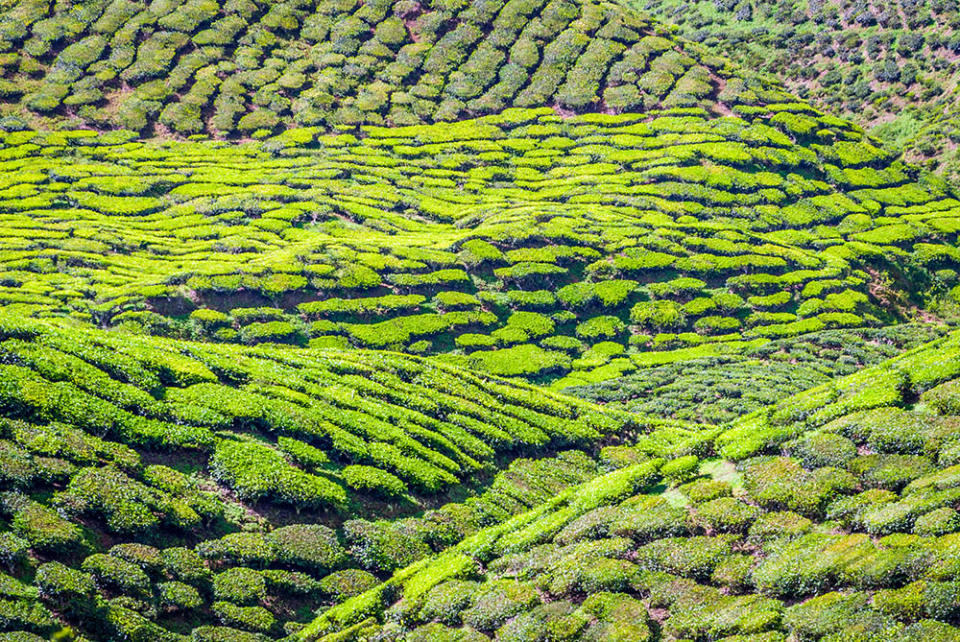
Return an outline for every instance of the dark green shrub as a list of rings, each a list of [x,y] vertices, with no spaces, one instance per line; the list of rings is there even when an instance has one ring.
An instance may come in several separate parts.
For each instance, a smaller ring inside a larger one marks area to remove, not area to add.
[[[606,446],[600,450],[599,459],[603,470],[613,470],[640,463],[649,459],[649,456],[640,449],[633,446]]]
[[[137,565],[119,558],[104,554],[95,554],[86,558],[82,565],[83,571],[92,574],[99,588],[113,590],[134,597],[143,599],[152,597],[152,589],[150,579],[144,571]]]
[[[442,583],[430,590],[425,597],[419,613],[420,619],[427,621],[435,621],[453,626],[459,625],[461,612],[470,606],[480,586],[477,582],[461,580],[452,580]]]
[[[300,524],[277,528],[266,535],[266,539],[273,544],[279,560],[284,563],[320,572],[327,572],[336,569],[346,561],[346,551],[340,543],[335,532],[327,527],[317,524]]]
[[[878,611],[904,621],[916,621],[924,615],[924,592],[927,586],[926,582],[918,581],[899,589],[886,589],[877,591],[872,597],[872,607]]]
[[[255,501],[268,498],[275,501],[310,508],[340,506],[346,502],[346,494],[343,488],[323,477],[308,474],[289,465],[279,453],[265,445],[257,443],[225,440],[219,443],[211,460],[211,470],[215,477],[235,490],[242,499]]]
[[[863,514],[873,509],[896,501],[899,497],[891,491],[880,489],[870,489],[861,493],[847,497],[841,497],[828,504],[826,511],[826,517],[831,520],[837,520],[854,527],[862,528],[862,518]]]
[[[0,619],[4,624],[5,628],[26,630],[32,632],[36,632],[49,637],[60,629],[60,625],[49,610],[39,602],[28,600],[12,600],[0,599]]]
[[[104,520],[112,532],[130,534],[146,533],[157,527],[162,519],[172,525],[197,526],[201,519],[192,509],[132,479],[122,472],[112,467],[102,468],[82,468],[71,480],[66,490],[56,496],[55,502],[72,514],[97,516]]]
[[[196,588],[182,582],[170,581],[157,584],[157,597],[159,606],[163,609],[174,611],[191,610],[198,608],[204,603]]]
[[[611,535],[629,537],[638,542],[642,542],[680,534],[688,531],[687,517],[687,511],[672,505],[664,498],[657,496],[642,498],[635,502],[628,502],[623,505],[625,509],[611,521],[609,531]]]
[[[320,590],[331,600],[338,603],[360,594],[380,584],[380,580],[371,573],[358,569],[347,569],[327,574],[320,582]]]
[[[749,528],[749,539],[758,542],[765,542],[769,540],[783,537],[788,538],[794,538],[809,532],[813,527],[813,522],[805,517],[793,512],[768,512],[759,516]]]
[[[868,607],[868,596],[861,593],[846,594],[840,593],[827,593],[786,609],[783,615],[783,624],[797,639],[819,639],[832,634],[844,633],[851,636],[858,631],[877,634],[889,628],[891,621],[884,615],[871,611]]]
[[[840,582],[863,589],[868,589],[899,585],[918,578],[929,566],[929,557],[926,552],[907,546],[891,546],[887,548],[877,548],[864,554],[860,558],[846,561],[839,573]]]
[[[197,545],[196,550],[205,559],[226,563],[240,565],[262,567],[268,566],[277,559],[278,553],[275,544],[260,533],[249,533],[241,532],[228,534],[217,540],[208,540]]]
[[[781,615],[782,604],[778,601],[753,595],[742,596],[726,595],[711,587],[692,585],[677,585],[677,595],[668,597],[672,616],[665,624],[665,633],[675,639],[700,639],[740,634],[757,634],[773,629],[778,625]]]
[[[31,455],[8,440],[0,440],[0,482],[6,488],[23,490],[29,488],[33,480],[40,475],[42,471],[38,467]]]
[[[32,549],[48,554],[67,555],[81,553],[90,550],[91,546],[88,536],[79,526],[62,518],[56,511],[19,495],[7,494],[2,499],[5,510],[12,513],[11,526],[13,533],[29,542]]]
[[[212,576],[204,561],[196,552],[190,549],[179,547],[163,549],[160,553],[164,570],[175,579],[190,584],[196,585],[205,583]]]
[[[22,631],[14,631],[12,632],[8,632],[0,633],[0,641],[5,642],[45,642],[45,638],[30,632]]]
[[[784,447],[786,452],[800,460],[805,468],[816,468],[825,466],[842,467],[850,460],[857,456],[857,448],[855,443],[843,436],[830,433],[812,432],[795,441],[786,443]]]
[[[578,585],[580,591],[587,594],[603,591],[618,592],[624,592],[630,590],[638,578],[641,570],[630,561],[619,559],[601,558],[590,563],[580,574]]]
[[[41,597],[58,607],[74,613],[85,613],[93,606],[93,600],[97,592],[93,578],[87,573],[67,567],[59,562],[47,562],[38,568],[35,580]]]
[[[918,517],[914,523],[913,532],[919,535],[926,536],[940,536],[960,530],[960,516],[954,508],[947,507],[943,507],[929,512]]]
[[[763,513],[759,509],[740,500],[730,497],[723,497],[703,503],[697,507],[695,520],[697,524],[709,532],[730,533],[745,533]]]
[[[239,121],[236,127],[238,131],[248,134],[256,134],[262,130],[271,131],[277,127],[280,121],[276,113],[269,109],[261,108],[246,114]]]
[[[272,594],[286,597],[311,595],[320,590],[319,582],[303,572],[272,569],[260,571],[267,583],[268,589]]]
[[[665,538],[639,547],[636,552],[637,562],[642,567],[650,570],[661,571],[697,580],[704,580],[710,577],[714,570],[731,551],[731,541],[724,537],[710,537],[697,536],[686,538]]]
[[[925,582],[923,589],[923,613],[928,617],[939,620],[954,621],[960,613],[960,582],[932,582]]]
[[[271,630],[276,624],[275,616],[261,606],[238,606],[229,602],[221,601],[212,603],[211,609],[222,624],[229,626],[235,626],[245,630],[265,633]]]
[[[899,634],[899,639],[903,642],[948,642],[957,638],[958,632],[957,628],[935,620],[924,620],[905,627]]]
[[[351,520],[344,523],[344,535],[350,547],[350,556],[364,568],[374,571],[389,572],[406,566],[429,555],[431,550],[423,538],[423,534],[409,531],[399,523],[389,523],[371,522],[364,520]]]
[[[556,601],[539,605],[509,621],[496,632],[497,639],[508,640],[540,639],[569,640],[579,639],[591,620],[589,616],[577,609],[576,605],[568,601]]]
[[[794,597],[811,595],[821,592],[838,583],[848,561],[855,560],[860,556],[873,553],[876,549],[870,539],[863,534],[849,535],[830,535],[813,532],[778,544],[753,572],[753,580],[759,592],[768,595],[780,597]]]
[[[806,472],[794,459],[782,457],[760,457],[745,461],[740,464],[745,486],[750,495],[763,507],[775,510],[791,510],[807,516],[817,516],[826,504],[832,500],[841,492],[854,489],[855,481],[849,473],[828,467],[818,469],[812,472]]]
[[[941,384],[923,393],[920,400],[933,408],[941,415],[956,415],[960,414],[960,379],[955,379]]]
[[[462,613],[463,622],[480,631],[493,631],[501,627],[506,621],[520,613],[533,607],[540,603],[540,598],[531,584],[510,580],[495,580],[481,585],[475,597],[473,605]]]
[[[190,636],[190,642],[268,642],[269,638],[263,634],[244,631],[235,628],[223,626],[200,626],[192,630]]]
[[[215,599],[229,602],[239,605],[245,605],[263,601],[266,597],[266,581],[261,573],[252,569],[241,567],[235,567],[216,574],[213,578],[212,588]]]
[[[593,510],[579,517],[566,525],[554,538],[555,543],[564,545],[588,539],[599,539],[609,535],[611,523],[621,514],[617,507],[604,506]]]
[[[11,570],[19,568],[26,560],[30,544],[26,539],[11,532],[2,532],[0,535],[0,562],[7,568]]]
[[[732,554],[719,563],[711,575],[711,581],[736,592],[743,592],[752,587],[752,581],[751,574],[756,561],[753,556],[742,554]]]
[[[405,635],[405,639],[409,642],[482,642],[490,638],[478,632],[471,629],[459,629],[451,628],[439,623],[430,623],[423,626],[416,628]]]
[[[725,497],[730,497],[732,494],[732,486],[727,482],[704,477],[682,485],[677,489],[682,493],[694,504],[698,504],[720,498]]]
[[[930,428],[928,419],[921,415],[903,410],[899,408],[887,407],[854,414],[837,421],[835,425],[853,440],[866,445],[873,451],[881,453],[910,454],[921,454]]]
[[[588,596],[581,605],[582,611],[596,619],[582,636],[584,640],[599,642],[603,640],[635,640],[642,642],[654,639],[649,616],[642,603],[626,594],[600,592]]]
[[[875,454],[856,457],[848,462],[847,467],[850,471],[859,476],[866,486],[881,488],[898,491],[911,481],[935,471],[935,466],[928,458],[916,455],[895,455]]]
[[[126,561],[135,564],[152,576],[159,574],[163,568],[163,561],[159,549],[151,546],[131,542],[118,544],[110,548],[109,553],[112,556]]]

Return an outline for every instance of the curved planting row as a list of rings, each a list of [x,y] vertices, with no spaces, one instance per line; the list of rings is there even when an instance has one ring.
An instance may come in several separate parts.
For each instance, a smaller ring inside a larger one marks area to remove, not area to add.
[[[0,390],[4,418],[91,435],[125,445],[118,456],[126,457],[130,447],[208,460],[211,475],[244,501],[284,504],[299,510],[345,508],[354,493],[390,498],[436,494],[491,470],[497,453],[533,451],[596,441],[621,426],[626,416],[606,413],[596,406],[399,354],[358,352],[276,351],[191,344],[23,322],[6,317],[0,329],[3,378]],[[144,513],[144,522],[130,525],[133,530],[152,527],[157,522]]]
[[[805,99],[866,126],[909,159],[956,178],[960,167],[956,146],[960,135],[957,105],[958,91],[953,82],[955,59],[960,50],[960,7],[951,0],[908,0],[797,4],[791,0],[757,1],[686,2],[675,0],[634,0],[632,7],[679,26],[681,34],[725,55],[745,67],[774,74]]]
[[[670,32],[613,3],[558,0],[497,0],[493,2],[378,2],[294,0],[267,3],[176,0],[150,3],[98,0],[79,7],[30,1],[17,3],[0,11],[0,99],[8,104],[7,127],[24,126],[24,120],[52,123],[64,121],[139,132],[264,137],[291,124],[331,127],[373,124],[405,125],[450,120],[502,111],[506,107],[534,107],[552,103],[572,111],[640,111],[658,106],[683,107],[736,99],[738,78],[724,97],[717,94],[732,72],[716,75],[702,63],[712,60],[699,50],[664,37]]]
[[[227,147],[220,142],[136,143],[125,137],[77,132],[5,134],[6,187],[0,197],[0,219],[9,233],[0,255],[0,300],[9,310],[32,315],[68,314],[103,325],[215,342],[399,349],[416,353],[454,353],[461,364],[509,376],[565,376],[558,387],[596,383],[650,364],[638,352],[669,351],[663,362],[731,354],[776,339],[829,329],[884,325],[938,298],[956,307],[958,203],[943,185],[921,180],[852,127],[797,102],[737,109],[738,117],[714,118],[699,108],[644,115],[560,117],[549,109],[519,110],[455,124],[364,129],[359,136],[295,129],[263,143]]]
[[[667,431],[654,431],[633,445],[614,448],[619,469],[568,490],[501,525],[483,530],[435,557],[398,571],[390,580],[326,612],[294,637],[299,640],[381,639],[394,640],[808,640],[955,640],[960,634],[960,570],[956,565],[960,527],[960,437],[956,430],[960,405],[960,336],[955,333],[885,363],[784,400],[743,419],[724,432],[702,432],[698,439],[678,441]]]
[[[428,557],[484,527],[504,521],[613,465],[609,456],[595,460],[601,445],[657,424],[540,390],[395,353],[266,349],[173,341],[22,319],[4,315],[0,325],[0,630],[76,639],[191,640],[266,640],[294,630],[318,608],[342,601],[388,578],[395,569]],[[697,433],[677,425],[677,439]]]
[[[718,425],[733,421],[741,416],[778,402],[787,397],[879,363],[949,332],[949,326],[903,324],[874,329],[829,330],[771,342],[728,354],[663,363],[658,353],[648,353],[635,358],[639,369],[612,380],[564,389],[564,393],[604,404],[615,404],[625,410],[653,416]]]

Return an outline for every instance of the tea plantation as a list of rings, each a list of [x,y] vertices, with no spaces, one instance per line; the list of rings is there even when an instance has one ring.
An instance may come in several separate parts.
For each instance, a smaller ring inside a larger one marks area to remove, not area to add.
[[[678,25],[683,36],[705,44],[750,69],[776,74],[797,94],[838,115],[848,117],[906,153],[907,158],[943,172],[955,180],[960,178],[960,157],[956,148],[960,138],[960,90],[957,85],[956,66],[960,45],[960,5],[954,0],[824,1],[769,0],[634,0],[630,4],[643,12]]]
[[[283,0],[0,0],[0,642],[161,642],[558,641],[751,642],[960,641],[960,247],[960,193],[860,128],[796,97],[777,81],[731,63],[628,7],[596,0]]]
[[[913,171],[870,142],[856,128],[795,101],[758,107],[734,103],[738,115],[715,117],[699,106],[642,114],[559,116],[552,109],[518,110],[452,124],[388,128],[366,127],[348,135],[296,128],[262,142],[234,145],[216,142],[138,142],[122,132],[14,132],[4,135],[8,187],[0,193],[0,220],[5,231],[0,298],[6,309],[27,316],[68,316],[101,326],[224,343],[376,348],[447,356],[459,364],[509,376],[562,378],[558,388],[600,382],[647,365],[732,353],[777,339],[823,330],[885,325],[912,316],[916,307],[955,297],[959,201],[933,178],[912,179]]]
[[[504,522],[482,530],[442,553],[399,570],[387,581],[331,609],[295,635],[292,639],[522,640],[956,640],[960,590],[957,564],[960,457],[958,426],[960,367],[960,334],[955,333],[892,360],[775,403],[720,430],[707,430],[678,439],[675,428],[654,429],[632,445],[607,447],[600,453],[606,472]]]
[[[617,111],[641,111],[659,105],[686,106],[717,92],[719,83],[686,46],[662,37],[670,31],[612,3],[598,0],[495,0],[483,3],[449,0],[421,4],[415,1],[281,0],[276,2],[193,0],[94,0],[82,3],[26,1],[4,3],[0,17],[0,94],[7,128],[68,123],[120,128],[158,135],[214,133],[222,136],[265,137],[291,123],[306,126],[374,124],[411,125],[499,112],[508,107],[538,107],[550,103],[573,111],[594,111],[600,103]]]

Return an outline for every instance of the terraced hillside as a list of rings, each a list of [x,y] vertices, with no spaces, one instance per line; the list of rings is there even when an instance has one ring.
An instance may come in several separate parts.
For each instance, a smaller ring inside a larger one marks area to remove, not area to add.
[[[835,2],[784,0],[635,0],[629,4],[650,15],[679,26],[681,35],[702,43],[750,69],[764,71],[779,77],[797,94],[832,113],[849,118],[883,138],[892,147],[903,151],[910,162],[921,162],[955,179],[960,178],[960,158],[956,149],[960,138],[960,90],[957,84],[956,64],[960,48],[960,9],[954,0],[841,1]]]
[[[592,0],[420,2],[142,0],[0,1],[0,642],[342,642],[366,640],[737,640],[960,639],[960,574],[952,560],[960,503],[955,491],[960,335],[947,324],[960,318],[960,201],[947,183],[906,164],[857,126],[802,102],[773,80],[759,78],[622,6]]]
[[[635,111],[659,105],[686,107],[718,92],[722,83],[679,43],[658,36],[665,30],[610,2],[557,0],[495,0],[491,2],[377,2],[294,0],[276,2],[192,0],[49,2],[31,0],[5,3],[0,19],[0,46],[3,75],[0,85],[7,126],[69,123],[122,128],[139,132],[262,137],[286,125],[325,126],[368,124],[410,125],[499,112],[505,108],[553,105],[576,111]]]
[[[958,497],[958,385],[960,373],[960,334],[955,333],[895,359],[781,401],[693,444],[673,442],[655,431],[636,445],[615,448],[617,468],[496,526],[481,531],[439,555],[397,571],[390,580],[330,610],[292,638],[298,640],[384,639],[423,640],[864,640],[956,640],[960,592],[957,563]]]
[[[400,128],[365,128],[352,135],[297,128],[263,142],[231,146],[215,142],[140,143],[121,135],[16,132],[5,135],[7,186],[0,204],[5,240],[0,301],[19,314],[69,315],[94,324],[211,341],[400,349],[408,352],[453,354],[457,362],[509,376],[566,376],[557,387],[602,381],[643,366],[737,351],[775,339],[831,328],[857,328],[900,320],[956,285],[958,202],[941,184],[913,181],[912,172],[847,124],[794,101],[759,107],[735,104],[737,116],[712,116],[704,109],[562,118],[551,109],[517,110],[460,123]]]
[[[618,378],[564,389],[565,393],[629,411],[666,418],[720,425],[778,402],[784,398],[879,363],[949,332],[948,326],[922,324],[903,324],[880,328],[828,330],[768,342],[762,345],[711,357],[685,359],[661,365],[657,363],[657,353],[638,354],[635,358],[638,368]]]
[[[69,623],[75,630],[57,639],[180,640],[193,629],[193,640],[261,640],[213,627],[227,625],[276,637],[287,623],[309,620],[313,610],[345,598],[386,578],[396,568],[425,557],[485,525],[499,522],[597,474],[599,448],[657,423],[605,410],[587,403],[403,355],[355,351],[276,350],[172,341],[20,320],[0,314],[0,514],[3,518],[0,629],[51,635]],[[677,437],[696,433],[676,425]]]

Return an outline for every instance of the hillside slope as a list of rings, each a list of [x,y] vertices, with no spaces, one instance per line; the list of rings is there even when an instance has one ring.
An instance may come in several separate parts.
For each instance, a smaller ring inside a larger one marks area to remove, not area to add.
[[[212,341],[395,349],[430,354],[456,353],[461,363],[507,376],[568,376],[558,387],[602,381],[639,366],[627,351],[675,351],[675,358],[709,357],[780,338],[826,329],[888,324],[910,316],[957,285],[959,203],[943,185],[913,179],[912,171],[863,138],[859,131],[800,102],[764,106],[736,105],[736,115],[719,117],[699,108],[643,114],[559,116],[549,109],[519,110],[453,124],[363,129],[356,135],[297,128],[263,142],[232,146],[217,142],[139,143],[120,135],[93,136],[88,131],[5,134],[6,189],[0,194],[0,217],[6,230],[0,300],[12,312],[44,316],[66,314],[100,325]]]
[[[157,134],[215,133],[226,136],[261,136],[291,124],[328,126],[366,124],[411,125],[499,112],[508,107],[554,106],[573,111],[641,111],[657,106],[686,106],[715,101],[728,75],[718,76],[698,51],[659,36],[665,30],[610,2],[557,0],[496,0],[492,2],[378,2],[295,0],[267,3],[250,0],[158,0],[151,2],[97,0],[80,4],[27,1],[10,4],[0,14],[0,61],[3,71],[0,88],[8,128],[24,121],[34,127],[63,122]]]
[[[194,639],[262,640],[283,635],[285,624],[308,620],[313,610],[342,600],[386,578],[396,568],[425,557],[483,526],[500,522],[570,486],[597,476],[601,446],[664,423],[604,410],[585,402],[401,354],[358,351],[276,350],[190,343],[23,320],[0,314],[0,517],[3,521],[0,631],[23,630],[47,637],[70,624],[62,639],[160,641]],[[677,424],[677,436],[696,433]],[[230,626],[258,633],[247,637]]]
[[[960,89],[955,67],[960,49],[960,12],[956,2],[936,0],[899,0],[880,2],[817,2],[737,0],[633,0],[630,5],[661,20],[678,25],[682,36],[700,42],[748,69],[770,73],[785,82],[791,90],[822,108],[854,121],[884,139],[891,147],[903,151],[908,162],[922,163],[955,179],[960,178],[960,157],[957,146],[960,141]]]
[[[830,115],[623,6],[592,0],[287,1],[230,0],[0,0],[0,638],[18,642],[268,642],[274,640],[636,639],[710,641],[734,634],[830,640],[832,620],[889,636],[955,639],[960,609],[954,568],[956,400],[960,337],[940,322],[960,317],[960,199],[947,182],[902,162],[853,123]],[[824,600],[838,607],[812,622],[792,603],[836,588],[861,592]]]
[[[956,562],[960,474],[957,426],[960,336],[956,333],[880,365],[784,400],[739,421],[729,429],[685,452],[661,446],[660,457],[643,445],[619,469],[569,489],[536,508],[476,534],[439,555],[398,571],[389,581],[326,612],[292,639],[307,641],[357,639],[448,640],[720,640],[956,640],[960,592]],[[646,443],[658,441],[656,430]]]
[[[956,308],[958,203],[946,185],[924,178],[866,138],[860,129],[797,100],[776,83],[758,80],[623,7],[596,2],[413,4],[216,3],[190,0],[152,3],[12,4],[6,10],[10,84],[36,95],[64,97],[94,81],[96,114],[140,113],[135,124],[78,117],[71,106],[52,107],[50,118],[28,117],[29,126],[57,126],[56,132],[10,131],[2,134],[0,218],[7,233],[0,257],[0,304],[21,315],[67,315],[105,327],[215,342],[377,348],[446,356],[463,366],[555,384],[558,389],[604,382],[646,366],[717,357],[808,332],[877,326],[918,318],[939,299]],[[261,141],[141,140],[193,108],[201,119],[180,133],[203,131],[227,136],[255,134]],[[224,103],[238,128],[213,126]],[[133,126],[104,133],[72,126]],[[206,90],[230,86],[233,99]]]
[[[949,326],[922,324],[901,324],[886,327],[819,331],[713,356],[686,359],[668,363],[658,362],[656,353],[639,354],[633,359],[638,368],[615,379],[562,389],[564,393],[644,415],[717,425],[731,422],[748,413],[776,403],[784,398],[869,367],[949,333]],[[555,383],[555,388],[563,384],[562,380]]]

